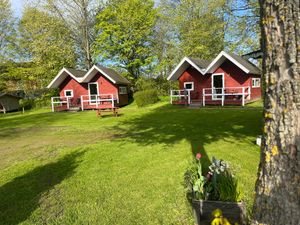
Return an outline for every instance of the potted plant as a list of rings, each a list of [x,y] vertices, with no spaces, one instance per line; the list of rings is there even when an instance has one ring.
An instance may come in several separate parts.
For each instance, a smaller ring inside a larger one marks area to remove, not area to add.
[[[237,188],[237,180],[231,172],[228,165],[225,161],[216,159],[213,156],[211,165],[208,168],[208,172],[203,172],[201,161],[201,155],[199,152],[189,168],[185,174],[185,182],[187,189],[187,194],[192,204],[195,217],[197,224],[205,225],[210,224],[216,217],[224,218],[228,223],[223,224],[245,224],[245,207],[244,203],[240,201],[240,194]]]

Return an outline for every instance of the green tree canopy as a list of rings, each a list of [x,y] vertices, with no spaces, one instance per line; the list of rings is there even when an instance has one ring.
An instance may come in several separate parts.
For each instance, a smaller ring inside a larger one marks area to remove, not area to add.
[[[11,9],[11,5],[9,0],[0,0],[0,62],[2,62],[9,59],[12,55],[12,51],[14,44],[16,35],[15,26],[15,20]]]
[[[96,25],[97,35],[94,47],[95,51],[95,54],[101,58],[101,60],[112,61],[116,63],[116,65],[125,70],[126,72],[131,78],[136,79],[147,70],[153,61],[154,57],[152,52],[154,27],[156,21],[157,11],[154,7],[154,2],[151,0],[110,0],[107,4],[104,10],[97,15],[97,23]]]
[[[45,12],[37,10],[36,8],[27,7],[25,10],[19,26],[20,36],[20,46],[23,50],[23,55],[24,61],[32,62],[32,67],[30,72],[30,79],[37,81],[37,86],[34,88],[44,88],[62,67],[75,67],[76,58],[74,44],[69,34],[69,30],[62,21],[58,18],[50,15]]]

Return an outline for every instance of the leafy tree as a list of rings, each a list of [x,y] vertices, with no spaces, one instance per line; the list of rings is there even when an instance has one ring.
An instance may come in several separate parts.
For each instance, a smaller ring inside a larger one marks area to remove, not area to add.
[[[143,74],[148,72],[147,69],[153,62],[154,57],[152,52],[154,27],[156,21],[157,11],[154,7],[154,2],[151,0],[112,0],[107,2],[106,7],[97,16],[97,23],[96,25],[97,35],[94,48],[95,50],[95,54],[102,60],[113,62],[126,71],[132,79],[136,79]]]
[[[254,217],[253,224],[265,224],[276,225],[299,224],[300,212],[299,196],[300,192],[299,186],[300,182],[300,68],[300,25],[299,21],[300,9],[299,1],[287,0],[288,1],[274,0],[260,0],[261,14],[262,36],[262,49],[264,54],[263,61],[263,76],[266,88],[264,103],[264,139],[261,151],[261,159],[256,187],[256,194],[253,213]]]
[[[257,0],[227,0],[223,10],[224,11],[225,31],[225,47],[228,51],[232,52],[234,51],[241,54],[260,49],[260,44],[259,13],[259,5]]]
[[[36,86],[33,88],[44,88],[62,67],[72,67],[75,65],[76,57],[74,47],[74,43],[70,37],[70,32],[64,23],[60,19],[45,12],[40,11],[35,8],[27,7],[25,10],[19,26],[20,36],[20,46],[23,50],[23,60],[33,63],[31,68],[26,68],[26,71],[29,75],[28,79],[36,81]]]
[[[176,64],[184,56],[180,48],[179,31],[178,26],[176,26],[176,11],[178,4],[177,0],[161,0],[158,7],[159,12],[157,21],[155,27],[154,31],[155,33],[155,37],[153,49],[153,53],[156,57],[156,62],[153,68],[153,75],[158,76],[162,78],[166,78],[171,72]]]
[[[197,57],[205,59],[210,59],[216,56],[220,51],[224,49],[224,28],[225,26],[223,9],[225,5],[225,0],[217,0],[213,1],[201,0],[181,0],[177,8],[177,22],[179,27],[181,47],[183,51],[184,55],[189,56]]]
[[[94,29],[95,21],[95,17],[97,12],[101,10],[101,1],[93,0],[44,0],[42,6],[45,11],[50,12],[60,18],[69,29],[70,31],[70,36],[76,45],[77,52],[79,57],[79,63],[87,69],[91,68],[93,61],[92,56],[91,47],[94,41],[95,35]]]
[[[11,5],[9,0],[0,0],[0,62],[9,59],[11,56],[14,40],[15,42],[15,33],[16,35],[15,28],[15,20],[11,9]]]

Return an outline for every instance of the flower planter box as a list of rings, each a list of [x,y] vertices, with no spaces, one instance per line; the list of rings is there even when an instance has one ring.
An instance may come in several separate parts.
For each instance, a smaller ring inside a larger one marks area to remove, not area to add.
[[[192,202],[195,220],[196,220],[196,224],[206,225],[210,225],[212,220],[214,219],[212,215],[212,212],[216,209],[220,209],[223,213],[223,217],[227,218],[229,220],[230,224],[238,223],[239,225],[244,224],[246,224],[246,213],[245,206],[243,202],[231,202],[211,201],[197,200],[193,200]]]

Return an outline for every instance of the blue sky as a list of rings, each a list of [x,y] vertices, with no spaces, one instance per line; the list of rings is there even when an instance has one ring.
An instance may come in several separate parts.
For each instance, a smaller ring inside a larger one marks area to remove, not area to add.
[[[12,7],[14,11],[15,15],[19,17],[21,14],[25,0],[11,0]]]

